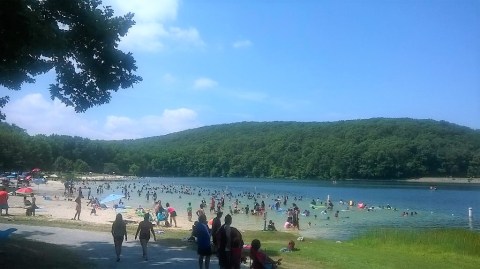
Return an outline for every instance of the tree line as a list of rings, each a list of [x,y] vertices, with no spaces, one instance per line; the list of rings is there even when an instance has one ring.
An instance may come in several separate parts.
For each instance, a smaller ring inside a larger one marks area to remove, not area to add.
[[[373,118],[375,119],[329,122],[246,122],[209,126],[161,136],[130,140],[106,141],[59,135],[30,135],[18,126],[0,123],[0,169],[4,171],[27,171],[35,167],[58,172],[89,172],[143,176],[291,178],[308,179],[398,179],[428,176],[449,177],[480,177],[480,131],[443,121],[408,119]]]

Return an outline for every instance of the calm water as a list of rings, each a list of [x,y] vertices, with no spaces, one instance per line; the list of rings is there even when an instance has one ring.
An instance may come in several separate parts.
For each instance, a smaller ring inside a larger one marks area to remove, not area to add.
[[[301,229],[300,233],[304,236],[343,240],[350,238],[368,229],[379,227],[416,228],[430,228],[455,227],[480,231],[480,185],[445,185],[437,184],[437,190],[430,190],[430,185],[417,183],[403,183],[369,182],[339,182],[335,184],[325,182],[263,179],[188,178],[145,178],[126,182],[112,183],[112,190],[105,192],[103,196],[109,193],[118,192],[117,187],[126,184],[130,186],[131,198],[126,204],[133,207],[139,206],[152,207],[152,198],[147,202],[144,191],[140,197],[133,187],[133,182],[137,187],[147,184],[151,190],[156,190],[158,197],[164,203],[168,202],[176,208],[180,218],[186,218],[186,205],[191,201],[195,212],[202,198],[207,201],[207,213],[210,202],[210,194],[214,191],[232,192],[232,200],[226,200],[226,210],[237,198],[242,208],[248,204],[252,209],[254,201],[242,194],[246,192],[259,194],[257,199],[259,203],[263,200],[267,206],[273,204],[275,198],[285,195],[289,196],[288,205],[281,208],[292,207],[292,203],[296,203],[302,210],[310,210],[310,216],[301,216],[300,221]],[[233,226],[243,229],[263,229],[264,221],[263,217],[236,213],[233,217]],[[275,221],[278,230],[283,231],[283,225],[287,218],[284,212],[268,209],[266,218]],[[334,211],[322,214],[323,208],[311,209],[309,205],[312,200],[326,201],[328,196],[334,202]],[[374,209],[369,211],[347,206],[349,200],[366,203]],[[194,195],[178,193],[184,185],[193,189]],[[468,219],[468,207],[473,207],[473,219]],[[403,212],[417,212],[413,215],[402,216]],[[340,211],[338,220],[333,215],[336,210]],[[391,210],[386,209],[387,204],[391,206]],[[213,213],[206,216],[213,218]],[[346,204],[341,204],[342,199]]]

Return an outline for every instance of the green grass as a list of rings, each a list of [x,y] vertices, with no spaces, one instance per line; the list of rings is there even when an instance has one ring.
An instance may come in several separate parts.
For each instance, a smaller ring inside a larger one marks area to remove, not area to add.
[[[285,232],[246,231],[242,233],[245,243],[248,244],[257,237],[262,243],[262,249],[275,259],[283,257],[283,262],[280,268],[293,268],[297,269],[308,268],[328,268],[339,269],[343,268],[376,269],[416,268],[429,269],[453,268],[476,269],[480,263],[480,233],[466,230],[446,229],[420,230],[386,229],[380,229],[368,232],[357,238],[343,242],[337,242],[329,240],[312,240],[307,238],[303,241],[297,241],[298,234]],[[34,218],[21,216],[15,216],[10,223],[61,227],[109,232],[111,226],[106,224],[95,224],[65,220],[61,221],[38,217]],[[179,239],[189,236],[190,232],[186,231],[169,229],[161,238],[161,244],[176,246],[184,246],[184,242]],[[46,249],[52,255],[45,255],[45,259],[61,259],[64,265],[71,260],[75,260],[74,253],[57,255],[56,246],[43,243],[35,242],[35,244],[44,244],[48,247],[35,246],[42,250]],[[280,249],[287,246],[289,240],[295,240],[298,251],[287,253],[281,253]],[[74,266],[60,266],[71,268],[88,268],[88,265],[76,262]],[[21,250],[17,254],[10,252],[9,257],[13,259],[21,259]],[[127,226],[130,235],[134,234],[136,227],[135,223]],[[29,245],[22,241],[18,245],[18,250],[25,246],[28,251]],[[6,218],[0,218],[0,222],[7,222]],[[196,248],[192,243],[191,248]]]

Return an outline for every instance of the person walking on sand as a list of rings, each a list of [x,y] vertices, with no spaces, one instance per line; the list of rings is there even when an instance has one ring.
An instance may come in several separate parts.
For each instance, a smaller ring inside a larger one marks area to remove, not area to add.
[[[171,207],[169,203],[166,203],[167,211],[169,215],[170,219],[170,225],[174,224],[175,226],[176,228],[177,226],[176,218],[177,214],[175,208]]]
[[[211,250],[210,235],[206,217],[205,215],[201,215],[198,219],[197,225],[195,225],[195,234],[197,238],[197,253],[199,256],[198,263],[200,269],[203,269],[203,265],[205,265],[205,269],[209,269],[210,259],[212,252]]]
[[[114,240],[115,250],[117,258],[117,262],[121,261],[120,260],[120,256],[122,248],[123,239],[125,238],[125,241],[127,241],[127,237],[126,224],[123,219],[122,214],[118,213],[114,222],[113,221],[111,232]]]
[[[31,200],[32,198],[31,205],[31,210],[32,216],[35,216],[35,210],[38,208],[36,204],[36,198],[32,192],[31,194]]]
[[[76,212],[74,217],[73,220],[77,219],[80,220],[81,206],[81,197],[79,196],[75,199],[76,205]]]
[[[152,223],[149,221],[150,217],[149,213],[145,213],[147,214],[144,214],[144,220],[139,223],[138,227],[136,232],[135,239],[136,240],[139,233],[140,233],[139,239],[142,247],[143,257],[146,262],[148,260],[147,251],[147,244],[150,238],[150,232],[153,236],[155,242],[156,238]]]

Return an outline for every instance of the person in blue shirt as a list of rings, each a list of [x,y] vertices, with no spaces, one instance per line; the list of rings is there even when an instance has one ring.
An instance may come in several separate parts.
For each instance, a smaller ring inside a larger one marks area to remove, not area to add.
[[[209,269],[210,259],[211,254],[212,254],[211,250],[210,233],[205,215],[199,215],[198,222],[195,226],[195,234],[197,238],[197,252],[199,256],[199,269],[203,269],[203,265],[205,265],[205,269]]]

